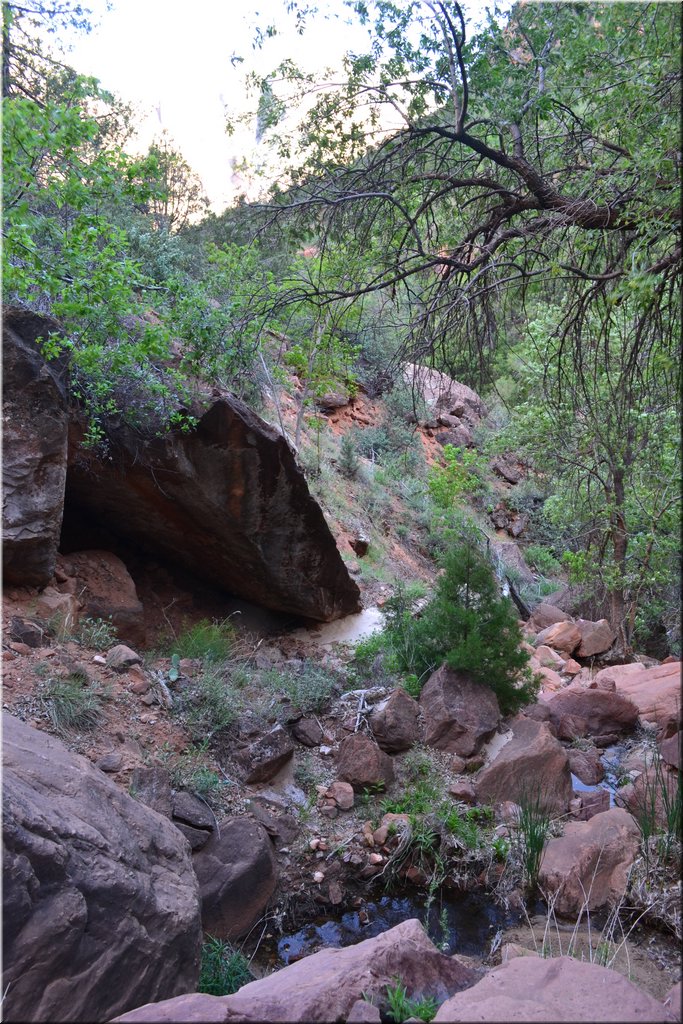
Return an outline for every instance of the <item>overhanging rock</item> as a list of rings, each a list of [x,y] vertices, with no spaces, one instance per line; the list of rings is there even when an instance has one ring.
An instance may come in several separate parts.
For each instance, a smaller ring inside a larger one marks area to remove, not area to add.
[[[360,610],[360,593],[346,568],[323,515],[283,437],[239,400],[225,397],[213,403],[190,433],[177,432],[145,443],[134,432],[123,428],[117,432],[109,459],[85,452],[73,443],[67,478],[67,519],[93,521],[157,557],[166,558],[213,585],[265,607],[325,622]]]

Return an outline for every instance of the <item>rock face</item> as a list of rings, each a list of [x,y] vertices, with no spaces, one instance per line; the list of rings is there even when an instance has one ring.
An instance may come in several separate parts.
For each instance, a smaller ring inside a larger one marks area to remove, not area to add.
[[[591,817],[587,822],[567,823],[563,836],[549,840],[544,850],[539,873],[539,882],[542,889],[557,894],[555,908],[559,914],[576,916],[585,905],[589,911],[617,901],[626,891],[628,871],[638,852],[640,833],[636,822],[630,814],[621,808],[613,808]]]
[[[324,949],[259,980],[246,985],[233,995],[223,997],[185,996],[154,1006],[141,1007],[116,1019],[127,1022],[251,1021],[256,1022],[322,1022],[345,1021],[354,1005],[364,994],[377,1005],[384,1000],[387,986],[394,985],[398,976],[412,996],[433,995],[439,1002],[473,984],[480,977],[477,972],[438,952],[417,920],[408,920],[375,937],[345,948]]]
[[[475,682],[465,673],[455,671],[443,665],[428,680],[421,691],[419,703],[423,714],[425,726],[424,740],[427,744],[441,750],[464,757],[475,754],[496,729],[500,720],[500,712],[496,696],[489,687]]]
[[[65,380],[67,371],[66,359],[61,357],[49,363],[45,363],[36,340],[58,329],[50,320],[16,308],[3,310],[3,515],[2,522],[4,583],[45,587],[53,575],[61,528],[67,466],[67,445],[68,421]]]
[[[642,991],[617,972],[592,964],[565,957],[544,959],[536,956],[521,956],[510,960],[490,972],[474,986],[448,1000],[439,1009],[434,1019],[435,1024],[457,1021],[540,1022],[648,1022],[671,1021],[676,1019],[661,1003],[648,993]]]
[[[84,758],[72,753],[57,739],[35,730],[9,715],[3,715],[4,805],[3,853],[4,1013],[5,1021],[104,1021],[144,1001],[168,998],[193,988],[198,979],[201,932],[198,889],[187,842],[172,824],[133,799]]]
[[[148,442],[142,451],[134,432],[121,429],[115,439],[116,457],[110,461],[75,450],[68,472],[65,523],[72,534],[82,522],[92,520],[149,553],[171,560],[213,585],[265,607],[327,622],[360,609],[359,590],[347,571],[318,504],[314,500],[284,438],[236,398],[217,400],[189,434],[175,433]]]
[[[231,817],[220,822],[219,830],[193,858],[194,866],[199,883],[202,905],[202,923],[206,932],[218,938],[233,940],[245,935],[259,918],[273,893],[277,880],[277,870],[272,845],[265,828],[257,822],[247,817]]]
[[[537,797],[552,812],[561,814],[566,811],[573,792],[567,754],[561,744],[555,739],[546,725],[519,715],[511,722],[512,738],[500,750],[494,760],[482,770],[476,783],[477,798],[480,802],[495,803],[511,800],[520,803],[525,797],[533,801]]]

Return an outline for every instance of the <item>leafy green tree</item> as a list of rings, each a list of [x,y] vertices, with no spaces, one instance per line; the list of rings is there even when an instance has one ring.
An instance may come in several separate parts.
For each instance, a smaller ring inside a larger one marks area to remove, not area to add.
[[[206,213],[209,205],[201,180],[173,145],[168,133],[164,132],[150,147],[148,155],[154,166],[155,177],[160,187],[150,196],[147,209],[156,230],[170,233],[182,230],[194,219]]]
[[[397,657],[399,668],[424,678],[444,662],[454,669],[466,672],[477,681],[492,688],[504,714],[511,713],[533,700],[538,688],[528,664],[528,654],[522,649],[522,636],[515,609],[509,599],[500,596],[492,567],[473,539],[467,538],[450,547],[445,557],[443,574],[439,579],[436,594],[416,620],[406,607],[390,606],[387,625],[391,649]]]

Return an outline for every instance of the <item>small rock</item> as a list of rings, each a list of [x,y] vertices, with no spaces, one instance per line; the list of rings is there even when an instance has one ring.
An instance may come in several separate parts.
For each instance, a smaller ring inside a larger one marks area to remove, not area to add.
[[[384,859],[381,854],[373,852],[369,856],[369,862],[374,865],[383,863]]]
[[[338,780],[331,784],[325,795],[335,801],[340,810],[350,810],[354,805],[354,793],[353,786],[346,782]]]
[[[313,873],[313,881],[319,884],[324,880],[324,873],[321,871],[317,871]]]
[[[474,787],[470,781],[454,782],[449,788],[449,794],[456,800],[469,804],[476,804],[476,795]]]
[[[126,645],[120,644],[111,649],[107,654],[106,659],[106,665],[111,668],[120,673],[124,672],[133,665],[141,664],[142,660],[138,654]]]
[[[96,767],[105,772],[109,772],[113,773],[117,772],[121,769],[123,762],[123,758],[121,753],[117,751],[110,751],[96,761]]]
[[[144,695],[151,689],[151,682],[147,679],[135,681],[130,687],[131,692],[137,695]]]
[[[10,635],[15,641],[26,644],[29,648],[40,648],[45,642],[45,630],[36,624],[32,622],[25,620],[17,616],[13,616],[10,621]]]
[[[25,643],[12,641],[14,642],[10,642],[9,646],[14,653],[24,656],[31,654],[34,649]]]

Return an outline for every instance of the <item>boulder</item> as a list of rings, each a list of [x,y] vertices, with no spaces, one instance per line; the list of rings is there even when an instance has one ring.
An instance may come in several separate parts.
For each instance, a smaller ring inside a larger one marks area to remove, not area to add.
[[[498,456],[490,461],[490,467],[493,472],[507,482],[513,485],[519,483],[523,476],[523,473],[516,463],[501,456]]]
[[[497,541],[492,543],[493,552],[502,565],[504,572],[518,579],[523,583],[535,583],[534,574],[527,564],[519,547],[514,541]]]
[[[67,468],[68,429],[67,388],[68,359],[62,355],[46,364],[37,341],[60,329],[55,322],[22,309],[11,307],[3,309],[3,454],[2,465],[3,487],[2,539],[4,583],[43,587],[49,583],[54,574],[61,529]]]
[[[291,729],[293,737],[300,743],[305,746],[310,747],[319,746],[323,741],[324,736],[322,728],[315,718],[302,717],[293,724]]]
[[[575,798],[579,798],[580,806],[574,815],[579,821],[587,821],[596,815],[606,811],[610,809],[610,794],[605,788],[597,788],[590,791],[575,791]]]
[[[467,386],[454,380],[442,372],[415,364],[406,363],[404,367],[404,379],[423,399],[430,413],[435,416],[450,415],[462,421],[469,428],[474,428],[487,413],[486,406],[477,393]]]
[[[570,616],[564,611],[552,605],[541,602],[534,609],[530,620],[527,626],[535,632],[539,632],[548,627],[559,622],[570,621]]]
[[[138,597],[135,584],[123,562],[116,555],[104,550],[78,551],[67,555],[57,555],[57,570],[67,578],[75,581],[84,616],[111,622],[122,642],[133,645],[146,643],[142,604]]]
[[[248,785],[267,781],[273,778],[293,756],[294,746],[288,732],[280,725],[276,725],[272,730],[260,737],[235,756],[245,770],[245,780]]]
[[[597,965],[576,960],[566,956],[546,959],[536,956],[521,956],[512,958],[486,974],[480,982],[443,1003],[434,1018],[434,1024],[457,1021],[540,1022],[616,1022],[655,1022],[676,1020],[666,1008],[650,994],[639,989],[619,973]]]
[[[679,770],[681,769],[681,740],[683,734],[679,729],[675,734],[666,739],[662,740],[659,747],[661,756],[665,763]]]
[[[616,807],[595,815],[585,822],[570,822],[565,827],[564,834],[547,842],[541,861],[539,872],[539,884],[542,890],[554,894],[554,905],[557,913],[574,917],[584,909],[591,910],[618,902],[626,891],[629,870],[637,855],[640,841],[640,831],[633,816],[621,808]]]
[[[136,430],[123,426],[111,430],[117,458],[112,461],[77,447],[78,437],[74,429],[64,521],[65,536],[83,541],[93,522],[156,558],[167,559],[214,586],[267,608],[326,622],[360,610],[360,591],[349,575],[319,506],[312,496],[293,453],[283,436],[237,399],[225,397],[215,402],[189,431],[176,431],[141,443]]]
[[[511,722],[512,738],[501,748],[496,756],[481,772],[476,782],[478,802],[491,804],[509,801],[520,803],[525,799],[535,800],[536,796],[551,813],[565,814],[573,792],[567,753],[545,724],[518,715]]]
[[[109,650],[106,656],[106,666],[119,673],[123,673],[133,666],[142,665],[142,658],[136,652],[126,645],[119,644]]]
[[[261,824],[249,817],[230,817],[220,822],[219,829],[193,857],[202,903],[202,922],[205,932],[219,938],[231,941],[246,935],[262,914],[275,889],[277,878],[277,869],[272,845],[267,832]]]
[[[363,995],[377,1006],[386,1001],[386,989],[400,978],[411,997],[432,996],[439,1002],[479,980],[480,973],[439,952],[426,935],[419,920],[407,920],[377,936],[343,948],[326,948],[257,981],[248,983],[235,994],[223,997],[183,996],[155,1006],[144,1006],[115,1019],[122,1022],[163,1022],[242,1021],[279,1023],[347,1021],[355,1004]]]
[[[534,642],[536,647],[545,646],[552,648],[567,655],[571,655],[581,643],[581,634],[575,624],[570,621],[562,621],[551,625],[540,631],[537,635]]]
[[[588,620],[577,618],[575,624],[581,634],[581,642],[576,652],[578,657],[587,658],[604,653],[609,650],[616,638],[616,634],[611,627],[608,619],[602,619],[596,622]]]
[[[339,747],[338,756],[338,774],[341,780],[349,782],[356,791],[375,786],[385,788],[393,782],[394,776],[392,758],[381,750],[377,743],[365,733],[356,733],[343,739]]]
[[[401,687],[396,687],[386,700],[376,705],[369,719],[370,728],[380,748],[390,753],[407,750],[420,739],[419,716],[419,704]]]
[[[170,822],[133,799],[86,759],[69,751],[61,741],[8,715],[3,715],[3,843],[4,1019],[8,1021],[104,1021],[143,1002],[168,998],[194,988],[198,980],[201,937],[198,888],[187,842]]]
[[[459,448],[474,447],[474,441],[471,432],[465,424],[459,423],[458,425],[435,434],[437,442],[443,446],[448,445]]]
[[[595,681],[609,680],[613,682],[617,693],[633,702],[638,710],[641,722],[653,722],[662,730],[670,723],[680,722],[682,701],[681,696],[681,661],[645,668],[637,663],[609,667],[597,673]]]
[[[137,767],[132,771],[130,786],[131,795],[137,800],[149,807],[157,813],[169,818],[172,816],[173,798],[170,773],[167,769],[159,767],[150,768],[142,767]]]
[[[586,749],[568,748],[567,753],[571,772],[585,785],[596,785],[603,779],[605,772],[600,757],[600,752],[594,745]]]
[[[603,747],[615,742],[621,734],[632,731],[638,721],[638,709],[632,702],[619,694],[595,689],[587,689],[573,682],[560,692],[552,696],[547,703],[551,721],[555,726],[559,739],[569,740],[589,736],[594,737],[596,745]]]
[[[546,645],[540,645],[535,652],[535,656],[540,666],[559,672],[565,667],[565,660],[554,650]]]
[[[500,721],[500,712],[497,699],[490,687],[474,682],[467,673],[456,671],[444,665],[429,677],[420,694],[419,704],[424,720],[424,739],[427,744],[438,749],[464,757],[468,757],[478,752],[486,740],[492,736]]]

